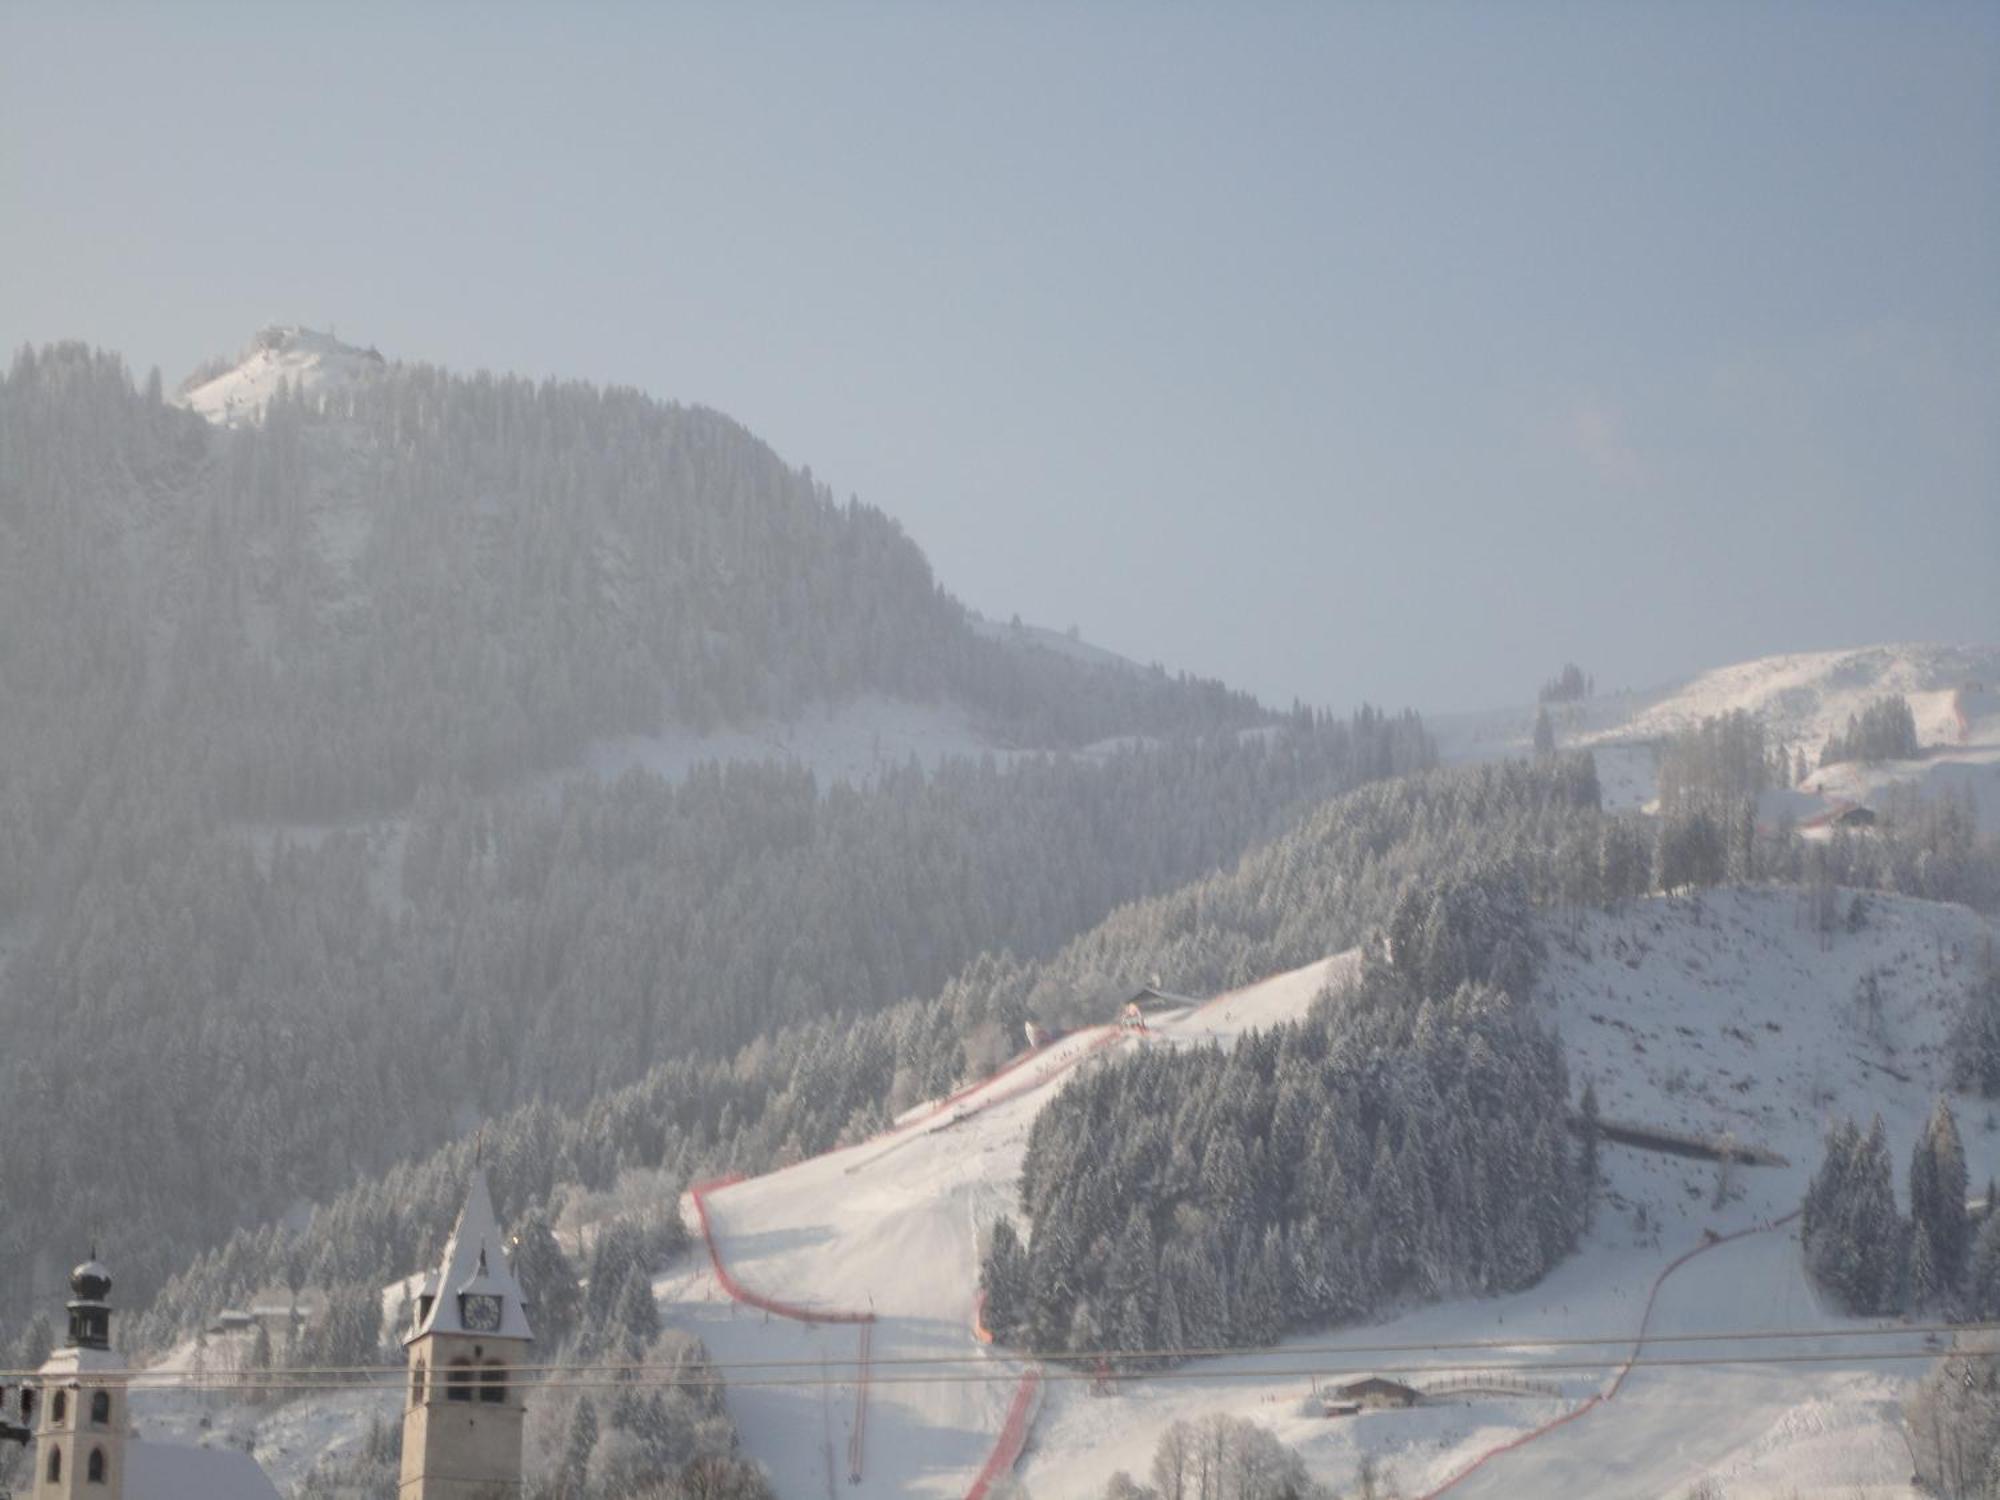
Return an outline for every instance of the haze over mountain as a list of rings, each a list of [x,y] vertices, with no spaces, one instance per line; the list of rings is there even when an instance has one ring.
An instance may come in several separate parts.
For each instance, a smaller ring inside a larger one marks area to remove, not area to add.
[[[1428,761],[1414,721],[1271,714],[1245,695],[969,617],[889,517],[831,496],[726,417],[619,392],[404,366],[301,329],[272,328],[168,398],[80,345],[22,351],[0,386],[0,695],[0,1016],[10,1033],[0,1111],[19,1130],[115,1095],[132,1101],[93,1131],[0,1162],[0,1186],[38,1211],[0,1225],[9,1293],[47,1284],[70,1242],[96,1234],[122,1255],[133,1293],[232,1226],[338,1190],[492,1110],[537,1097],[581,1102],[677,1051],[717,1057],[779,1022],[871,1011],[935,987],[987,949],[1044,953],[1127,898],[1199,875],[1329,791]],[[871,750],[839,783],[814,778],[833,729]],[[200,1145],[163,1165],[140,1144],[169,1137]]]
[[[758,7],[515,9],[475,45],[451,14],[389,7],[78,7],[17,0],[0,17],[9,242],[0,327],[12,345],[82,337],[175,376],[269,320],[303,321],[400,358],[626,385],[727,412],[832,488],[895,515],[962,599],[1286,701],[1404,701],[1450,709],[1502,705],[1519,677],[1595,646],[1601,686],[1637,688],[1774,652],[2000,636],[1986,565],[2000,550],[1993,410],[2000,406],[1999,19],[1987,4],[1623,8],[1193,7]]]

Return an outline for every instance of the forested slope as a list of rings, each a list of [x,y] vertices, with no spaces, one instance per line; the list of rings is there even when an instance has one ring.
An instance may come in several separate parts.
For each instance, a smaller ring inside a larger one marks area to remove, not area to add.
[[[222,430],[132,381],[115,357],[66,346],[20,354],[0,385],[0,1129],[25,1146],[0,1157],[0,1326],[26,1317],[28,1297],[95,1235],[136,1297],[207,1244],[427,1152],[476,1118],[542,1098],[573,1108],[669,1059],[719,1059],[776,1025],[867,1013],[937,988],[984,951],[1045,955],[1121,902],[1199,877],[1334,791],[1429,763],[1429,743],[1413,718],[1277,716],[1222,688],[984,637],[890,519],[830,495],[726,418],[625,393],[395,366],[315,398],[278,388],[261,420]],[[1084,757],[1028,753],[830,787],[783,766],[708,767],[675,784],[647,775],[561,781],[583,747],[607,736],[795,713],[862,693],[954,704],[994,743],[1050,749],[1129,735],[1131,748]]]
[[[1234,971],[1268,973],[1295,963],[1295,951],[1321,954],[1349,946],[1392,919],[1408,887],[1475,870],[1513,870],[1523,892],[1548,899],[1556,852],[1577,829],[1598,832],[1588,758],[1571,758],[1537,768],[1519,764],[1400,777],[1332,798],[1229,867],[1161,896],[1127,904],[1049,958],[1031,962],[982,954],[934,996],[853,1021],[815,1021],[778,1030],[723,1062],[676,1057],[577,1111],[524,1107],[488,1126],[485,1155],[504,1216],[536,1212],[562,1191],[609,1188],[626,1170],[662,1170],[675,1182],[702,1171],[761,1170],[879,1129],[894,1109],[943,1092],[965,1073],[969,1049],[995,1044],[1009,1050],[1029,1012],[1105,1016],[1109,1000],[1152,977],[1203,987]],[[470,1165],[471,1142],[464,1141],[341,1195],[307,1232],[281,1226],[243,1233],[169,1287],[152,1328],[156,1338],[197,1319],[287,1267],[318,1284],[387,1280],[428,1255]]]

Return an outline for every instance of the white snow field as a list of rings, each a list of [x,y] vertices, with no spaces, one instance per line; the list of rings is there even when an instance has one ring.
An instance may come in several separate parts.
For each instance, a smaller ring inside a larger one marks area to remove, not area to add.
[[[182,393],[179,403],[220,425],[231,426],[257,421],[282,384],[304,394],[318,394],[373,378],[385,365],[381,354],[344,344],[331,335],[295,325],[270,325],[254,335],[233,366]]]
[[[1812,773],[1792,810],[1801,823],[1856,803],[1871,804],[1892,785],[1912,784],[1928,792],[1962,789],[1974,798],[1984,832],[2000,831],[2000,645],[1907,644],[1773,656],[1725,667],[1656,690],[1610,692],[1550,708],[1559,746],[1591,748],[1596,758],[1607,808],[1644,807],[1657,791],[1653,746],[1707,717],[1741,709],[1760,715],[1773,742],[1803,753],[1813,765],[1826,739],[1874,700],[1894,692],[1909,700],[1924,754],[1919,759],[1868,766],[1842,764]],[[1445,761],[1461,761],[1527,754],[1531,748],[1536,706],[1426,717]]]
[[[1825,1363],[1637,1366],[1612,1397],[1453,1484],[1451,1495],[1666,1496],[1713,1474],[1731,1496],[1906,1495],[1909,1463],[1896,1406],[1933,1355],[1918,1336],[1854,1337],[1875,1327],[1827,1308],[1805,1280],[1789,1223],[1817,1157],[1823,1129],[1843,1110],[1882,1111],[1900,1163],[1943,1080],[1942,1038],[1987,925],[1960,908],[1869,895],[1858,930],[1819,938],[1789,892],[1750,890],[1640,902],[1622,913],[1552,921],[1542,1000],[1567,1041],[1575,1087],[1592,1078],[1607,1119],[1763,1149],[1789,1165],[1733,1168],[1729,1201],[1717,1208],[1714,1163],[1607,1144],[1607,1189],[1589,1242],[1538,1286],[1518,1295],[1447,1302],[1230,1359],[1197,1362],[1160,1379],[1122,1379],[1109,1395],[1051,1368],[1016,1478],[1038,1500],[1094,1494],[1118,1468],[1144,1475],[1160,1432],[1175,1418],[1226,1410],[1270,1426],[1335,1485],[1350,1484],[1365,1453],[1410,1496],[1431,1493],[1487,1453],[1613,1389],[1663,1269],[1697,1251],[1658,1286],[1645,1359],[1756,1355],[1825,1356]],[[1067,1077],[1129,1048],[1223,1039],[1300,1014],[1353,955],[1291,972],[1157,1022],[1144,1038],[1100,1028],[1067,1036],[1015,1069],[882,1137],[705,1196],[723,1266],[744,1289],[815,1311],[875,1313],[859,1482],[852,1482],[858,1327],[802,1323],[731,1302],[704,1259],[657,1283],[666,1319],[700,1334],[724,1363],[794,1362],[734,1373],[728,1402],[783,1497],[966,1494],[999,1433],[1024,1365],[971,1335],[980,1228],[1013,1206],[1026,1129]],[[1330,1377],[1377,1369],[1426,1383],[1495,1363],[1544,1380],[1561,1394],[1483,1397],[1338,1420],[1311,1415],[1305,1397]],[[1956,1101],[1976,1182],[2000,1167],[2000,1140],[1982,1103]],[[1885,998],[1877,1016],[1855,1006],[1856,986],[1872,971]],[[1692,1335],[1777,1330],[1786,1340],[1672,1342]],[[752,1383],[816,1378],[824,1360],[835,1385]],[[1603,1339],[1593,1346],[1538,1346],[1546,1338]]]

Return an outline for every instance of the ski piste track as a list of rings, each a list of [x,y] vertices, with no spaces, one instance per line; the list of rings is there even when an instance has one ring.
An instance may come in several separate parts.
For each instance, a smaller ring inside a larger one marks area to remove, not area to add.
[[[1029,1431],[1038,1407],[1041,1379],[1040,1370],[1031,1367],[1022,1377],[1012,1399],[998,1439],[985,1464],[966,1493],[966,1500],[985,1500],[993,1486],[1010,1473],[1026,1446]]]
[[[1666,1281],[1683,1266],[1706,1252],[1752,1236],[1779,1230],[1800,1216],[1796,1210],[1770,1222],[1709,1238],[1678,1256],[1658,1273],[1649,1292],[1631,1353],[1605,1390],[1589,1397],[1572,1410],[1536,1428],[1488,1449],[1444,1482],[1418,1496],[1416,1500],[1435,1500],[1451,1491],[1505,1455],[1522,1448],[1579,1419],[1618,1396],[1642,1351],[1659,1294]]]
[[[859,1325],[857,1407],[849,1447],[849,1478],[858,1482],[863,1470],[873,1311],[810,1306],[773,1297],[744,1286],[727,1268],[709,1211],[708,1198],[747,1179],[739,1172],[693,1185],[689,1193],[717,1283],[732,1300],[779,1317],[815,1325],[844,1324]],[[966,1115],[1021,1096],[1136,1033],[1108,1024],[1083,1047],[1057,1064],[995,1090],[995,1085],[1014,1078],[1042,1057],[1044,1048],[1033,1049],[1011,1061],[992,1076],[955,1091],[924,1112],[885,1133],[887,1146],[845,1168],[849,1174],[871,1165],[921,1135],[951,1128],[964,1116],[956,1115],[941,1126],[928,1123],[977,1094],[981,1096]],[[993,1448],[966,1493],[966,1500],[985,1500],[995,1484],[1009,1474],[1025,1449],[1039,1401],[1042,1379],[1039,1367],[1029,1366],[1020,1378]],[[984,1345],[993,1341],[975,1310],[973,1337]]]
[[[850,1173],[866,1168],[920,1135],[951,1129],[965,1116],[1028,1093],[1104,1051],[1143,1034],[1108,1024],[1072,1055],[1024,1079],[1017,1077],[1043,1056],[1044,1047],[1020,1055],[990,1077],[960,1089],[864,1145],[887,1142],[883,1148],[844,1169]],[[708,1207],[708,1198],[747,1179],[737,1172],[692,1185],[690,1195],[717,1285],[734,1301],[789,1320],[818,1325],[855,1325],[859,1328],[857,1406],[849,1447],[849,1478],[858,1482],[863,1471],[871,1328],[877,1317],[873,1311],[806,1305],[767,1295],[742,1284],[728,1269]],[[1617,1398],[1643,1351],[1660,1291],[1674,1274],[1697,1257],[1729,1244],[1784,1228],[1799,1217],[1797,1212],[1726,1234],[1712,1235],[1679,1255],[1658,1272],[1648,1292],[1631,1351],[1607,1387],[1551,1421],[1487,1449],[1441,1483],[1417,1495],[1414,1500],[1439,1500],[1504,1457],[1549,1435]],[[1025,1367],[988,1457],[965,1492],[965,1500],[986,1500],[1024,1454],[1040,1405],[1044,1376],[1038,1364]],[[983,1297],[975,1294],[971,1333],[976,1343],[991,1347],[993,1337],[983,1324]],[[1209,999],[1188,1013],[1187,1020],[1236,997],[1235,988]],[[977,1094],[978,1102],[940,1126],[929,1123]],[[819,1155],[858,1149],[851,1144]]]
[[[873,1311],[811,1308],[766,1296],[741,1285],[728,1270],[715,1239],[706,1200],[712,1194],[744,1180],[742,1173],[695,1184],[690,1191],[717,1284],[735,1301],[787,1319],[818,1325],[837,1324],[859,1325],[856,1361],[856,1409],[848,1446],[849,1482],[859,1482],[864,1472],[867,1403],[871,1368],[872,1326],[876,1318]]]

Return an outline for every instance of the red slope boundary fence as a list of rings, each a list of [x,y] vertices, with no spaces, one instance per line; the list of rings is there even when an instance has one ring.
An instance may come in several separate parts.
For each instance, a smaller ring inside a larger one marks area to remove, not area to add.
[[[862,1478],[867,1407],[871,1368],[873,1311],[812,1308],[770,1297],[743,1286],[727,1268],[717,1240],[707,1201],[711,1195],[745,1180],[741,1173],[694,1184],[689,1190],[716,1281],[731,1299],[784,1318],[814,1324],[859,1324],[859,1337],[856,1412],[849,1444],[849,1476],[852,1483]],[[1019,1382],[994,1447],[966,1495],[966,1500],[984,1500],[996,1482],[1010,1472],[1025,1448],[1042,1380],[1038,1369],[1030,1368]],[[983,1295],[975,1304],[974,1334],[983,1333]]]
[[[692,1185],[690,1189],[700,1228],[717,1282],[732,1300],[789,1319],[812,1324],[867,1324],[876,1320],[872,1310],[861,1311],[810,1307],[767,1296],[742,1285],[728,1270],[715,1235],[707,1200],[713,1194],[745,1180],[741,1173]]]
[[[1011,1062],[987,1078],[956,1091],[910,1121],[885,1133],[890,1142],[872,1156],[855,1161],[842,1170],[852,1176],[929,1134],[947,1130],[986,1109],[1003,1104],[1039,1088],[1103,1050],[1131,1037],[1134,1033],[1117,1027],[1106,1027],[1085,1046],[1052,1063],[1044,1058],[1050,1047],[1039,1048]],[[995,1083],[1024,1069],[1041,1059],[1048,1071],[1037,1071],[1032,1077],[993,1092]],[[977,1094],[982,1096],[962,1110],[962,1114],[940,1125],[928,1125],[937,1115]]]
[[[1038,1369],[1030,1368],[1022,1377],[1013,1396],[998,1439],[985,1464],[966,1493],[965,1500],[986,1500],[994,1485],[1010,1473],[1026,1446],[1029,1429],[1035,1414],[1042,1376]]]
[[[876,1319],[874,1311],[813,1308],[769,1297],[744,1286],[729,1272],[717,1241],[707,1202],[709,1196],[746,1179],[739,1173],[693,1185],[690,1189],[702,1236],[717,1282],[731,1299],[777,1316],[814,1325],[829,1324],[859,1325],[857,1357],[856,1406],[848,1452],[850,1482],[858,1483],[863,1475],[867,1406],[871,1376],[872,1326]]]
[[[740,1172],[694,1184],[689,1191],[717,1282],[732,1300],[784,1318],[811,1324],[860,1324],[861,1330],[856,1420],[850,1439],[850,1479],[860,1478],[870,1367],[870,1325],[876,1320],[873,1312],[808,1307],[771,1297],[741,1285],[727,1268],[717,1241],[707,1202],[711,1195],[746,1179]],[[930,1109],[886,1134],[905,1136],[884,1150],[845,1169],[851,1174],[928,1131],[915,1128],[974,1095],[984,1094],[967,1114],[1012,1100],[1046,1084],[1051,1078],[1132,1037],[1131,1030],[1111,1024],[1090,1042],[1047,1072],[991,1093],[996,1083],[1031,1066],[1048,1052],[1047,1047],[1033,1049],[1012,1060],[992,1075],[949,1094]],[[985,1500],[994,1485],[1011,1471],[1025,1449],[1038,1404],[1043,1375],[1031,1366],[1020,1379],[993,1450],[966,1494],[966,1500]],[[990,1344],[993,1336],[983,1326],[983,1294],[976,1299],[972,1329],[978,1342]],[[1196,1007],[1197,1011],[1237,993],[1230,990]]]
[[[1491,1462],[1545,1436],[1582,1417],[1595,1408],[1616,1398],[1636,1363],[1644,1345],[1659,1293],[1667,1279],[1692,1259],[1718,1247],[1758,1234],[1775,1231],[1800,1216],[1798,1209],[1780,1218],[1760,1225],[1708,1239],[1679,1255],[1658,1273],[1649,1292],[1631,1354],[1617,1372],[1609,1388],[1593,1395],[1569,1412],[1485,1452],[1441,1484],[1419,1496],[1417,1500],[1434,1500],[1457,1487]]]

